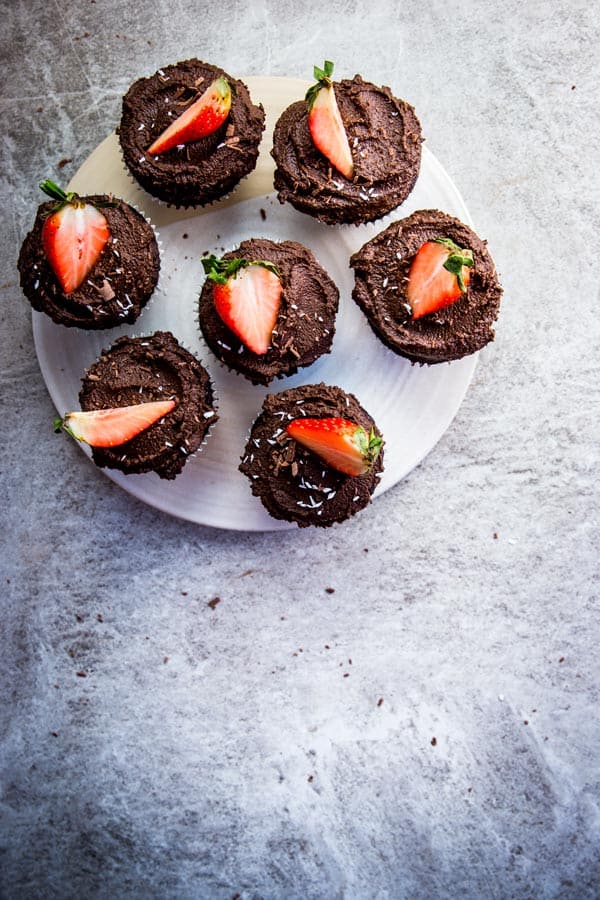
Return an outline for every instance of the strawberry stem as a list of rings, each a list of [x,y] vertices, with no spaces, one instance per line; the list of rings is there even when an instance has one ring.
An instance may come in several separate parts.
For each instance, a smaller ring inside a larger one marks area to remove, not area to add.
[[[332,78],[334,67],[334,63],[326,60],[323,65],[323,70],[315,65],[313,71],[313,75],[316,80],[316,84],[312,85],[306,92],[305,99],[308,104],[309,112],[312,107],[319,92],[323,88],[330,88],[332,84]]]
[[[72,430],[67,423],[69,414],[65,414],[65,417],[56,417],[54,420],[54,433],[59,433],[63,432],[67,434],[71,437],[76,440],[81,440]]]
[[[383,446],[384,442],[383,438],[377,435],[372,426],[368,434],[362,426],[359,426],[355,434],[355,438],[365,461],[371,468],[375,462]]]
[[[40,189],[50,197],[58,201],[57,206],[53,208],[53,211],[57,211],[63,206],[69,203],[81,206],[85,206],[85,201],[81,200],[76,192],[66,192],[58,185],[50,179],[46,179],[39,184]],[[99,200],[90,204],[99,209],[109,207],[117,207],[120,201],[108,199],[109,200]]]
[[[280,278],[280,271],[276,265],[266,260],[248,260],[243,258],[223,259],[212,254],[201,259],[201,261],[205,272],[210,280],[219,284],[226,284],[230,278],[235,277],[238,271],[248,266],[255,265],[259,265],[271,271]]]
[[[444,268],[456,276],[459,288],[465,294],[466,288],[462,273],[463,265],[470,268],[474,266],[472,251],[468,249],[461,248],[448,238],[435,238],[434,242],[444,245],[449,251],[448,257],[444,263]]]
[[[71,202],[76,196],[76,194],[72,192],[66,193],[63,189],[50,179],[46,179],[39,184],[40,189],[50,197],[63,203]]]

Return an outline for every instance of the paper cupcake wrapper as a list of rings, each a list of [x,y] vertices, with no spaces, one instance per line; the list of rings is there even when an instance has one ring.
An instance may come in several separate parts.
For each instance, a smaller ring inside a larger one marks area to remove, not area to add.
[[[214,413],[210,416],[205,414],[208,424],[204,437],[196,449],[182,455],[186,458],[182,470],[189,462],[199,456],[203,451],[209,440],[219,416],[220,400],[215,383],[212,377],[210,370],[194,351],[182,340],[176,338],[178,344],[197,360],[208,376],[212,396],[211,409]],[[89,363],[89,367],[102,355],[110,351],[111,347],[119,337],[124,336],[137,340],[150,339],[155,335],[156,331],[134,333],[128,332],[122,335],[113,335],[108,329],[105,333],[109,341],[108,346],[103,346],[99,354]],[[127,472],[117,466],[108,467],[126,476],[131,475],[153,475],[160,477],[157,472],[151,470],[145,473],[139,473]],[[82,444],[83,449],[93,462],[92,455],[92,448]]]
[[[239,187],[254,171],[258,162],[258,158],[252,168],[246,174],[242,175],[236,183],[224,193],[202,203],[198,202],[194,203],[175,203],[166,201],[141,184],[131,171],[126,162],[120,142],[119,143],[119,151],[124,171],[129,181],[134,189],[142,192],[151,202],[156,204],[166,210],[174,210],[180,209],[188,212],[196,210],[200,212],[208,210],[216,204],[231,197]]]

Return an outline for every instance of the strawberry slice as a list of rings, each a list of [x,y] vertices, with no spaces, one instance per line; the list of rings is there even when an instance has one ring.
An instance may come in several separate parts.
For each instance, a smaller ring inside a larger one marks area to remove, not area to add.
[[[361,426],[347,419],[334,417],[330,418],[298,418],[289,423],[286,429],[288,435],[303,446],[315,453],[329,465],[338,471],[351,476],[359,476],[367,474],[372,468],[383,446],[383,439],[376,434],[372,427],[369,433]]]
[[[213,295],[216,311],[225,324],[242,342],[249,349],[260,356],[268,351],[281,304],[282,286],[277,267],[266,260],[220,259],[212,255],[201,260],[209,279],[214,282]]]
[[[199,98],[174,120],[158,138],[152,143],[147,152],[152,155],[159,155],[166,152],[176,146],[190,143],[213,133],[223,124],[229,113],[231,106],[231,88],[225,76],[219,76],[210,85]]]
[[[334,63],[325,60],[324,69],[314,66],[314,76],[318,82],[307,91],[306,98],[308,106],[308,127],[314,144],[317,148],[341,174],[351,181],[354,174],[354,166],[349,143],[338,106],[331,77],[333,73]]]
[[[125,443],[147,429],[175,408],[176,400],[172,400],[146,402],[130,406],[96,410],[71,412],[55,420],[54,429],[56,433],[62,429],[77,440],[84,442],[93,447],[109,447],[118,446]]]
[[[100,256],[108,240],[110,233],[106,219],[97,206],[80,198],[73,192],[66,193],[50,180],[40,183],[41,190],[60,202],[43,223],[41,236],[44,251],[64,294],[68,294],[77,289],[92,269]]]
[[[412,310],[413,319],[419,318],[454,303],[466,292],[470,279],[470,270],[473,266],[472,250],[459,248],[451,239],[437,238],[422,244],[412,262],[409,272],[407,290],[407,298]]]

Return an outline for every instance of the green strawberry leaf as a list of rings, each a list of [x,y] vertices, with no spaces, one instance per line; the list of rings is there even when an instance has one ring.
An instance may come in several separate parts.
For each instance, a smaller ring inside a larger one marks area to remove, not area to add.
[[[472,250],[461,248],[449,238],[435,238],[434,241],[445,246],[449,251],[448,257],[444,263],[444,268],[456,276],[459,287],[463,294],[466,290],[466,286],[463,278],[462,271],[464,266],[471,268],[474,264]]]
[[[251,265],[259,265],[271,271],[280,278],[280,271],[276,265],[266,260],[249,260],[242,258],[222,259],[213,254],[201,259],[201,261],[205,272],[209,279],[216,283],[224,285],[242,269]]]
[[[60,201],[64,203],[69,202],[76,196],[73,192],[66,193],[63,189],[50,179],[46,179],[39,184],[40,189],[50,197],[53,199]]]
[[[323,65],[323,70],[315,65],[313,70],[313,74],[316,81],[306,92],[305,99],[308,104],[309,112],[315,101],[317,95],[322,88],[329,88],[332,84],[332,78],[334,67],[334,63],[326,60]]]
[[[354,439],[365,461],[369,464],[369,469],[374,464],[383,446],[384,442],[383,438],[377,435],[373,427],[367,432],[362,426],[358,426],[354,435]]]
[[[70,203],[79,206],[84,206],[86,201],[81,200],[78,194],[74,192],[66,192],[58,185],[50,179],[46,179],[39,184],[40,189],[50,197],[59,202],[54,206],[50,212],[56,212],[64,206]],[[108,199],[109,200],[99,200],[91,204],[98,209],[106,207],[117,207],[120,201]]]

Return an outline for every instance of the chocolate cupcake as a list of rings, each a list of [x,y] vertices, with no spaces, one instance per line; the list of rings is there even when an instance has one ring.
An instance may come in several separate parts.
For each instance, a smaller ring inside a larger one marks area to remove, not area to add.
[[[210,257],[202,261],[209,276],[202,289],[199,302],[199,325],[208,346],[221,361],[256,384],[268,385],[274,378],[293,374],[301,367],[308,366],[323,354],[329,352],[334,334],[339,295],[337,287],[309,249],[294,241],[275,242],[260,237],[243,241],[238,248],[224,255],[222,260]]]
[[[122,337],[92,365],[83,379],[79,397],[82,411],[113,409],[162,400],[175,400],[175,407],[158,421],[132,439],[114,446],[93,446],[92,457],[97,466],[121,470],[126,474],[156,472],[162,479],[173,479],[181,472],[188,459],[200,446],[218,417],[214,405],[213,391],[209,374],[193,355],[181,346],[170,332],[157,332],[151,336],[138,338]]]
[[[239,470],[249,478],[253,494],[259,498],[272,517],[295,522],[301,527],[312,525],[324,527],[344,521],[369,504],[383,469],[382,437],[371,417],[361,406],[355,396],[339,388],[322,384],[298,387],[266,396],[262,409],[252,427]]]
[[[140,213],[124,201],[105,194],[80,197],[73,193],[66,193],[52,182],[46,181],[39,186],[55,200],[42,203],[38,209],[33,228],[24,239],[18,261],[21,287],[33,308],[48,315],[58,324],[90,330],[104,329],[135,322],[157,286],[160,269],[160,255],[153,227]]]
[[[479,350],[494,338],[493,324],[498,315],[502,291],[493,262],[485,243],[467,226],[459,220],[437,210],[420,210],[390,226],[367,243],[351,257],[350,264],[355,271],[354,299],[365,314],[374,333],[393,351],[415,362],[431,364],[459,359]]]
[[[362,223],[378,219],[402,203],[411,191],[418,176],[421,158],[421,128],[413,108],[403,100],[394,97],[388,87],[378,87],[356,75],[352,80],[332,81],[333,64],[326,62],[323,70],[315,68],[316,85],[310,89],[305,100],[295,102],[284,111],[275,126],[272,152],[276,165],[274,182],[280,202],[289,202],[297,209],[327,224]]]
[[[210,204],[230,192],[256,165],[264,123],[264,109],[253,104],[246,86],[217,67],[194,58],[163,68],[153,75],[134,82],[124,97],[118,134],[125,162],[132,175],[146,191],[169,204],[180,207]]]

